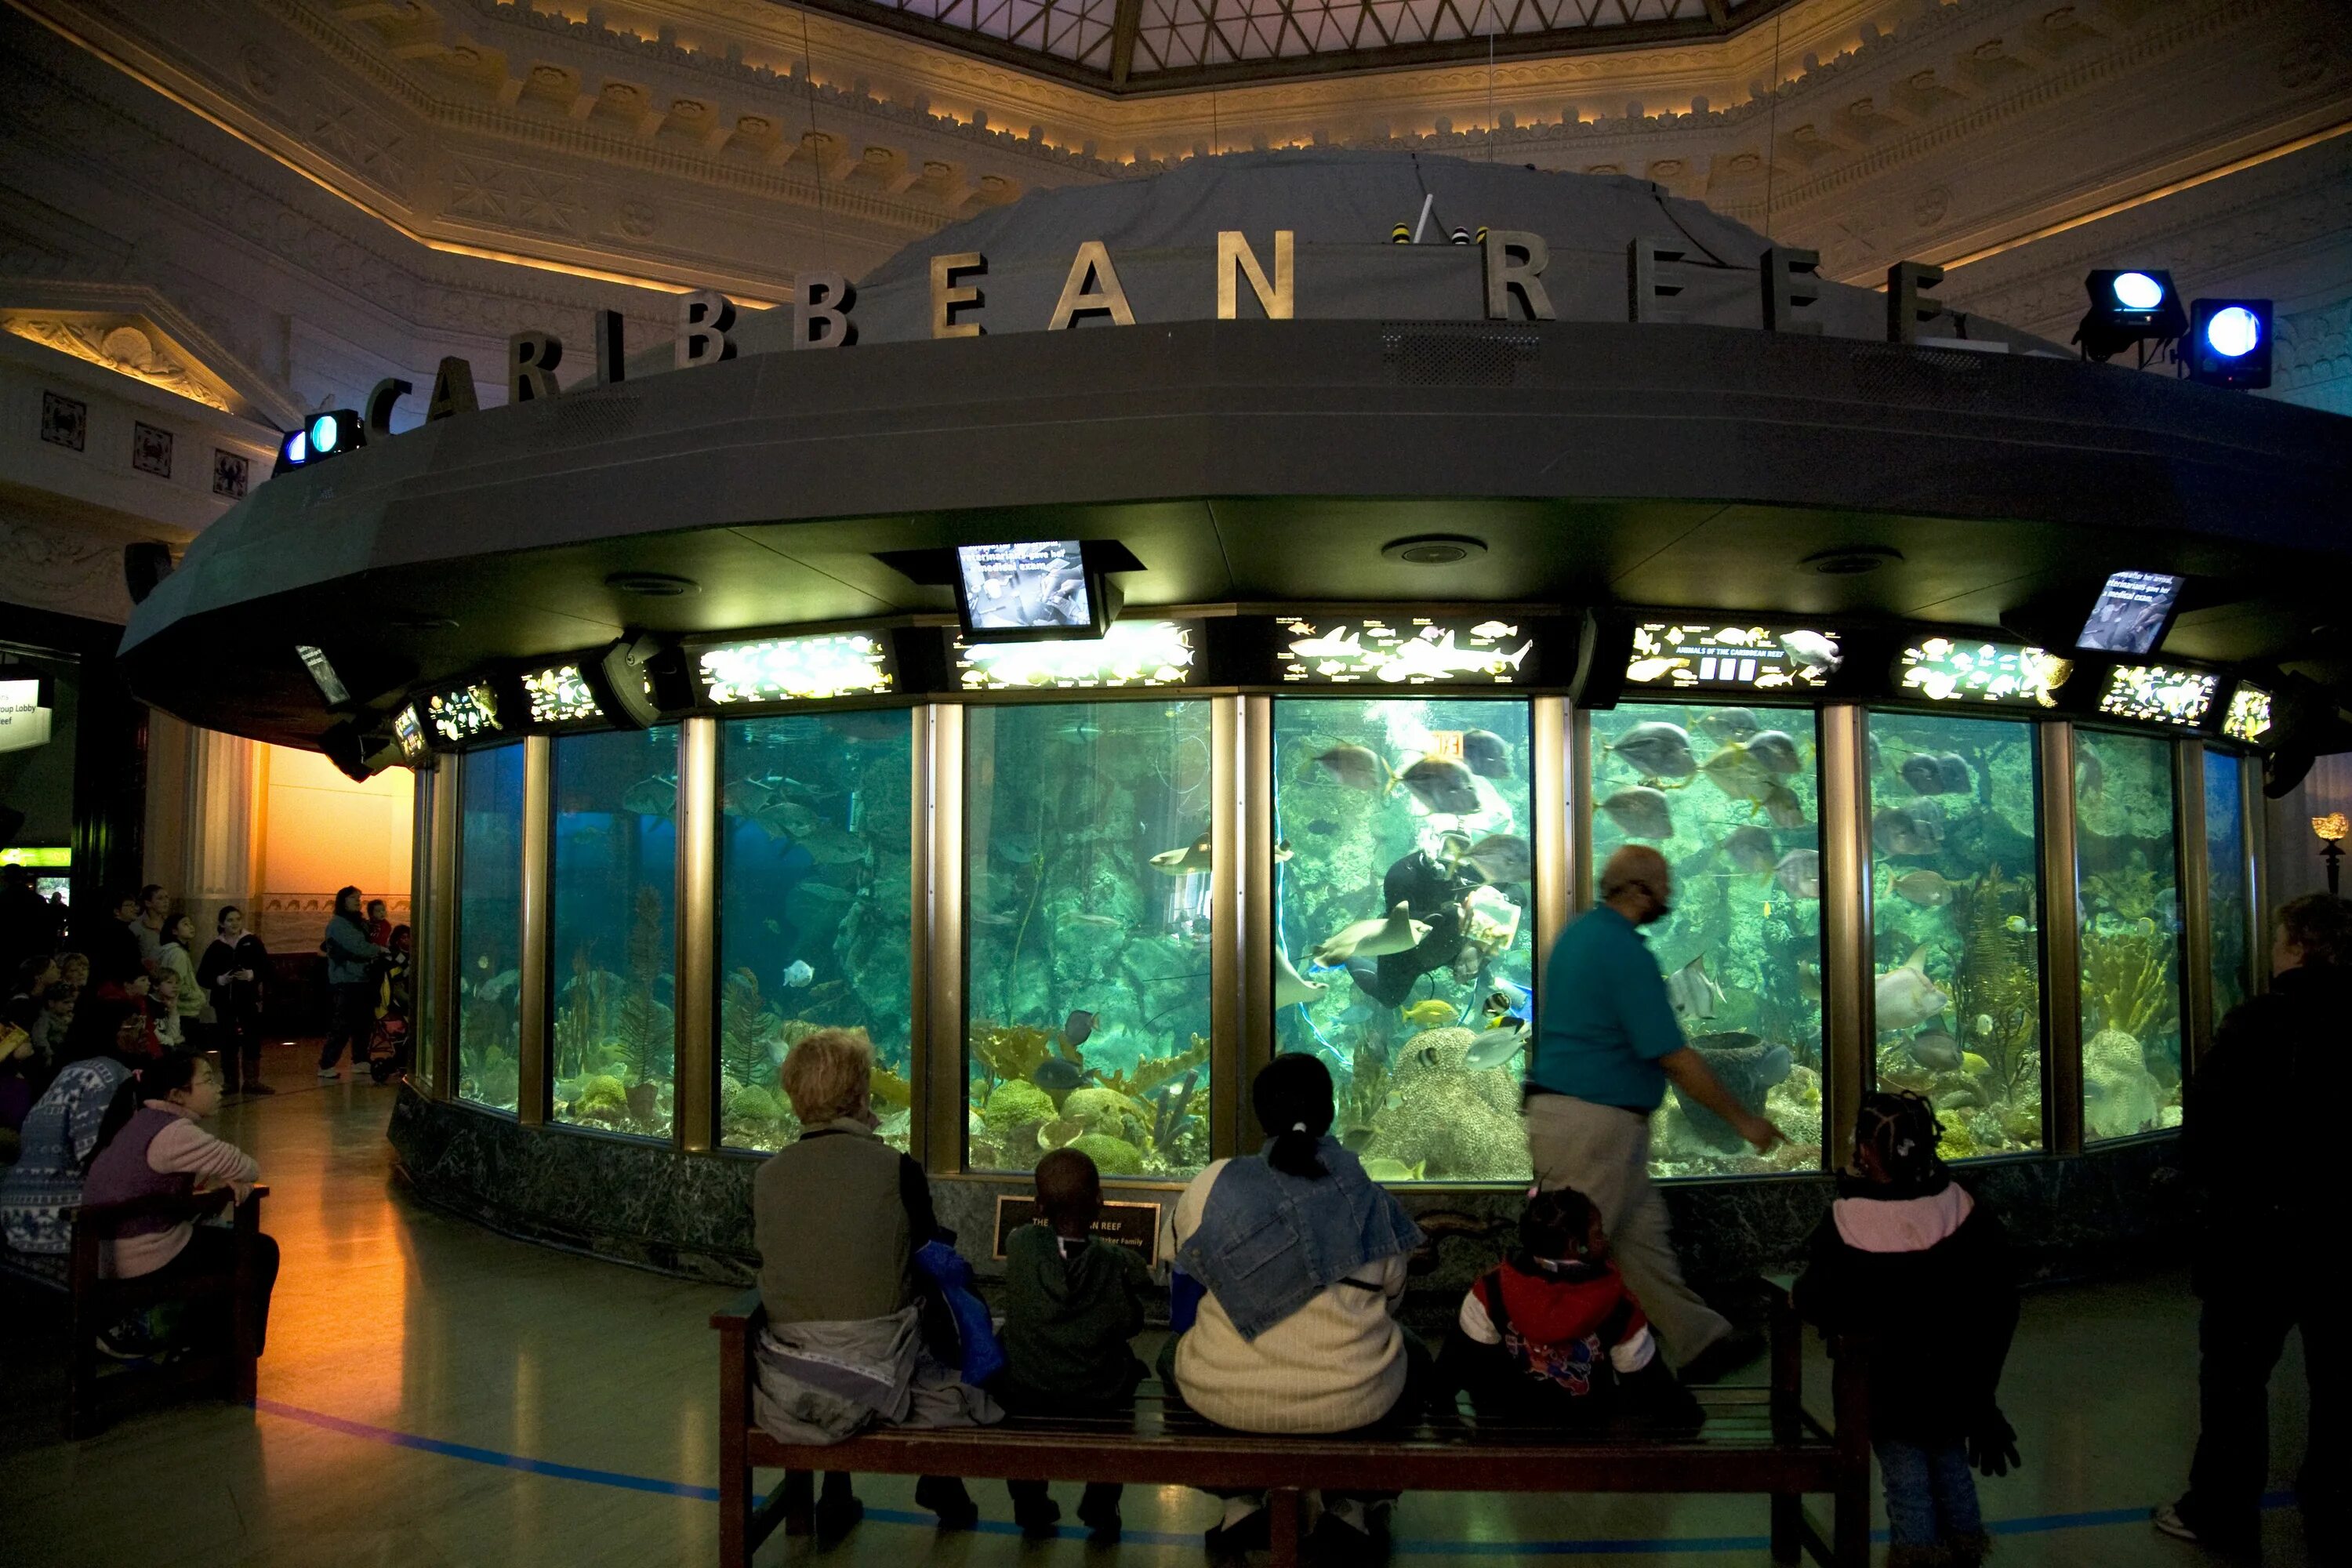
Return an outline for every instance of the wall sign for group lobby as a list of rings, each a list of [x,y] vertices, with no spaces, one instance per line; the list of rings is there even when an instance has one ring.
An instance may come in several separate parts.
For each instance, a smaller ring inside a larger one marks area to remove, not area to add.
[[[1270,258],[1262,258],[1243,231],[1218,231],[1213,279],[1206,280],[1217,320],[1239,320],[1244,288],[1265,321],[1295,320],[1297,272],[1295,230],[1280,229],[1271,235]],[[1486,320],[1557,320],[1543,278],[1551,261],[1548,240],[1533,232],[1489,229],[1479,234]],[[1821,299],[1818,251],[1774,245],[1759,255],[1758,322],[1765,331],[1819,335],[1823,328],[1809,310]],[[1130,327],[1137,321],[1114,258],[1104,241],[1080,241],[1044,330],[1061,331],[1097,319]],[[986,334],[988,258],[983,251],[935,254],[929,264],[932,339],[976,338]],[[794,349],[833,349],[856,343],[856,286],[837,271],[803,273],[792,341]],[[1668,322],[1686,251],[1642,237],[1626,247],[1627,321]],[[680,295],[676,364],[683,370],[734,358],[735,305],[721,293],[705,289]],[[1945,306],[1927,295],[1945,277],[1942,268],[1905,260],[1888,268],[1886,289],[1887,341],[1917,342],[1923,327],[1947,316]],[[527,329],[509,338],[506,374],[509,403],[544,401],[562,394],[555,374],[564,362],[566,346],[554,333]],[[428,422],[478,411],[470,362],[453,355],[439,362],[426,413]],[[625,380],[624,325],[618,311],[599,310],[593,329],[596,363],[592,388]],[[375,439],[389,437],[391,408],[413,388],[403,379],[386,378],[371,390],[361,424]]]

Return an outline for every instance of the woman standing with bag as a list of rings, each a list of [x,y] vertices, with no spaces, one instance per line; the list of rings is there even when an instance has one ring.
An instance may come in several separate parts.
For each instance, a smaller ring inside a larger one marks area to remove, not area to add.
[[[197,978],[206,995],[212,1016],[212,1044],[218,1052],[226,1094],[270,1095],[276,1090],[260,1080],[261,1026],[269,955],[257,937],[247,930],[244,911],[236,906],[226,906],[216,916],[216,933],[198,964]]]

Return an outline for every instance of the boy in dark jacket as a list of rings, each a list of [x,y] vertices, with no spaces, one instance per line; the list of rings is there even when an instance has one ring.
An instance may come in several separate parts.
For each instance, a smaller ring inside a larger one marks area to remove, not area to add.
[[[1475,1281],[1465,1297],[1437,1366],[1443,1387],[1466,1389],[1482,1418],[1546,1424],[1580,1424],[1614,1418],[1696,1429],[1702,1418],[1696,1401],[1666,1366],[1639,1304],[1611,1259],[1599,1209],[1573,1188],[1533,1194],[1518,1222],[1518,1248]]]
[[[1976,1568],[1989,1550],[1969,1466],[2000,1476],[2018,1461],[2014,1435],[1994,1398],[2018,1318],[2018,1299],[2004,1230],[1990,1210],[1956,1184],[1937,1152],[1940,1128],[1929,1100],[1914,1093],[1880,1091],[1866,1096],[1860,1112],[1853,1164],[1840,1175],[1832,1214],[1811,1237],[1809,1263],[1793,1289],[1797,1312],[1832,1334],[1848,1332],[1863,1337],[1868,1362],[1870,1436],[1881,1468],[1892,1542],[1886,1568]]]
[[[1003,1342],[1009,1364],[990,1389],[1012,1414],[1088,1415],[1124,1411],[1145,1371],[1129,1343],[1144,1325],[1144,1304],[1151,1285],[1149,1269],[1135,1251],[1092,1236],[1102,1204],[1097,1169],[1086,1154],[1066,1147],[1046,1154],[1034,1172],[1040,1223],[1015,1230],[1007,1243]],[[1051,1537],[1061,1514],[1042,1479],[1007,1481],[1017,1523],[1030,1538]],[[1098,1542],[1115,1541],[1120,1532],[1120,1485],[1087,1484],[1077,1514]]]

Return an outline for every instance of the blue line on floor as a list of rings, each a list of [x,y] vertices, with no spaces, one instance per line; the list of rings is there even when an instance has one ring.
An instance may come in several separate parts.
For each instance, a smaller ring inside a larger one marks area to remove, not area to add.
[[[548,1461],[397,1431],[268,1399],[256,1399],[257,1411],[355,1438],[527,1473],[704,1502],[718,1502],[719,1492],[713,1488]],[[1768,1551],[1768,1536],[1748,1536],[1562,1540],[1515,1542],[1395,1539],[1391,1545],[1394,1554],[1420,1556],[1557,1556],[1607,1553],[1627,1555]],[[2046,1515],[1987,1522],[1992,1534],[2025,1534],[2146,1523],[2149,1510],[2138,1507]],[[1123,1531],[1121,1542],[1149,1545],[1197,1545],[1198,1531]],[[877,1523],[932,1528],[935,1518],[929,1512],[868,1508],[864,1518]],[[1010,1521],[982,1520],[975,1528],[980,1534],[1016,1535],[1020,1528]],[[2294,1507],[2294,1492],[2266,1494],[2261,1504],[2265,1510]],[[1066,1527],[1058,1532],[1063,1539],[1085,1540],[1084,1529]],[[1886,1531],[1874,1531],[1874,1541],[1885,1542]]]

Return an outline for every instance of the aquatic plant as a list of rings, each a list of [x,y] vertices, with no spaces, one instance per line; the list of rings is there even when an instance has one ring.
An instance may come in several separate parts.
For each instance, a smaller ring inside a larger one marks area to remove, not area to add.
[[[2122,869],[2091,874],[2085,880],[2085,893],[2093,902],[2119,918],[2132,921],[2155,915],[2160,894],[2156,873],[2151,869],[2143,850],[2132,849],[2126,865]]]
[[[2002,1099],[2013,1098],[2026,1083],[2039,1084],[2040,997],[2037,959],[2028,924],[2034,902],[2031,886],[2019,879],[2004,879],[2000,864],[1992,863],[1973,885],[1954,883],[1950,912],[1961,936],[1952,987],[1954,1010],[1964,1022],[1969,1047],[1986,1058]]]
[[[1209,1056],[1209,1041],[1202,1036],[1193,1033],[1188,1049],[1171,1056],[1140,1058],[1132,1069],[1103,1072],[1100,1080],[1104,1086],[1131,1097],[1141,1098],[1186,1070],[1206,1067]]]
[[[970,1028],[971,1057],[985,1072],[976,1098],[983,1099],[995,1086],[1026,1079],[1047,1058],[1058,1055],[1074,1062],[1081,1059],[1077,1052],[1066,1047],[1058,1034],[1031,1026],[1002,1025],[977,1019]]]
[[[2083,992],[2085,1026],[2101,1030],[2118,1030],[2143,1040],[2169,1024],[2167,1016],[2174,999],[2168,978],[2173,955],[2171,938],[2154,930],[2091,931],[2083,932]]]

